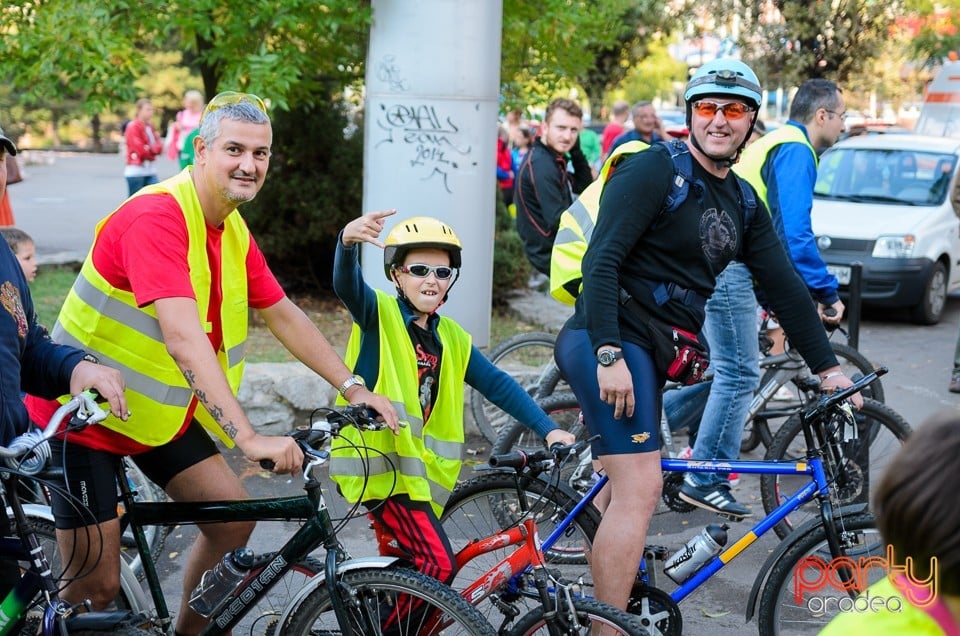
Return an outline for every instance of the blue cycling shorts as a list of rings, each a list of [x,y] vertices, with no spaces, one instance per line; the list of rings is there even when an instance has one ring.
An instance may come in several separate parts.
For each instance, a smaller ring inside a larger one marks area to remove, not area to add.
[[[659,428],[663,380],[656,371],[649,352],[639,345],[623,342],[624,357],[633,379],[636,406],[632,417],[622,416],[619,420],[614,418],[614,407],[600,400],[596,356],[586,330],[565,328],[558,335],[555,347],[555,358],[559,369],[573,390],[583,413],[585,423],[591,435],[601,435],[600,439],[593,442],[593,456],[597,456],[660,451]]]

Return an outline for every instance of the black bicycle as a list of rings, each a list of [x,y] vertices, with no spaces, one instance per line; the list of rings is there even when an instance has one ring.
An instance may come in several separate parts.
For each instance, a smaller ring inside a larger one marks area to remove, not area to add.
[[[131,487],[119,462],[117,470],[122,509],[121,528],[132,530],[155,611],[140,626],[158,633],[172,634],[172,622],[145,527],[241,521],[301,521],[301,525],[278,551],[259,555],[238,587],[210,610],[210,622],[201,634],[248,634],[296,636],[312,634],[469,634],[492,635],[496,632],[473,606],[435,579],[410,569],[403,561],[393,558],[352,559],[338,539],[337,530],[322,495],[318,470],[328,459],[327,442],[345,426],[355,426],[364,430],[381,430],[385,425],[375,420],[364,405],[317,409],[309,426],[289,432],[303,451],[304,495],[258,499],[198,502],[142,501]],[[310,553],[322,546],[327,553],[323,560],[314,559]]]

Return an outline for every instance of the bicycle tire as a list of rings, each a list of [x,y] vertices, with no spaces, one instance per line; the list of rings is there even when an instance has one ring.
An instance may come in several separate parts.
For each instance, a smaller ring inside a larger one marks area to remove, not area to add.
[[[840,365],[842,370],[847,377],[853,379],[857,376],[863,377],[874,371],[875,366],[858,350],[848,345],[830,340],[830,346]],[[777,418],[772,421],[770,417],[765,417],[763,409],[747,426],[752,426],[753,431],[767,449],[773,442],[774,430],[780,426],[775,424],[786,418]],[[795,382],[785,386],[791,387],[795,400],[780,401],[777,405],[780,410],[797,411],[807,406],[813,396],[804,395]],[[877,402],[884,403],[885,397],[881,380],[877,378],[861,392],[862,397],[872,399]],[[762,388],[772,381],[777,369],[769,368],[763,374],[760,385]],[[743,442],[740,450],[753,450],[743,448]]]
[[[55,526],[53,522],[42,518],[28,517],[28,523],[47,559],[51,574],[56,580],[61,581],[59,587],[63,587],[62,575],[63,569],[63,564],[57,542]],[[143,611],[145,609],[138,599],[127,595],[123,585],[121,585],[116,598],[108,609],[115,610],[129,610],[135,612]],[[35,604],[44,600],[38,595],[32,602]],[[30,564],[22,563],[21,567],[28,568]]]
[[[594,624],[603,627],[602,634],[622,634],[630,636],[647,636],[649,633],[635,616],[594,599],[575,597],[571,599],[575,616],[571,616],[570,607],[564,607],[562,596],[556,608],[557,617],[563,621],[560,633],[567,635],[576,634],[589,634]],[[521,617],[508,633],[512,636],[529,636],[552,633],[547,622],[546,609],[541,605]]]
[[[405,601],[399,595],[412,597],[424,607],[432,607],[437,611],[419,611],[406,616],[389,633],[401,636],[408,634],[421,634],[425,636],[442,631],[446,635],[467,634],[481,636],[493,636],[497,633],[476,609],[451,589],[438,581],[418,572],[402,569],[390,570],[368,570],[343,571],[338,583],[347,587],[344,597],[355,633],[371,633],[364,630],[365,622],[363,616],[369,616],[374,619],[381,618],[381,608],[391,608]],[[329,585],[322,585],[310,593],[293,611],[286,625],[277,633],[286,636],[306,636],[312,634],[325,634],[342,633],[332,606]],[[455,623],[450,625],[437,626],[437,631],[427,631],[422,620],[437,613],[442,611],[443,617]]]
[[[324,571],[323,562],[312,557],[308,557],[293,564],[293,568],[277,581],[268,594],[255,605],[249,609],[231,631],[234,636],[279,636],[278,623],[287,603],[316,576]],[[258,572],[274,561],[277,553],[273,552],[258,555],[253,565],[253,571]]]
[[[537,400],[539,406],[558,427],[575,435],[578,440],[586,439],[588,432],[580,417],[580,409],[576,396],[570,392],[560,392]],[[545,449],[545,440],[518,421],[515,420],[502,430],[492,448],[491,454],[505,454],[515,450],[531,452]],[[561,469],[561,481],[580,493],[585,492],[592,484],[593,469],[589,454],[584,454],[579,459],[575,458]]]
[[[72,636],[101,636],[105,635],[116,636],[156,636],[156,632],[150,631],[135,627],[124,627],[107,630],[71,630],[68,625],[68,633]]]
[[[800,577],[813,582],[815,574],[803,574],[803,566],[813,569],[815,565],[804,559],[808,557],[818,557],[829,563],[833,557],[847,556],[857,563],[868,556],[885,556],[886,545],[878,531],[873,516],[869,513],[858,513],[836,520],[836,526],[852,543],[840,550],[841,554],[832,554],[824,525],[818,524],[802,535],[789,538],[790,546],[769,572],[760,595],[758,625],[760,634],[779,636],[818,633],[836,614],[826,610],[837,610],[837,603],[828,603],[827,598],[836,599],[847,595],[839,590],[812,590],[806,595],[802,589],[799,603],[795,597],[795,586]],[[884,568],[870,568],[866,573],[871,576],[868,585],[887,574]]]
[[[518,493],[516,477],[511,473],[498,471],[482,474],[459,484],[452,494],[441,517],[441,523],[454,552],[458,552],[473,540],[488,537],[517,524],[524,516]],[[562,574],[566,580],[577,580],[589,574],[586,551],[592,543],[600,522],[600,512],[592,506],[586,506],[557,543],[543,554],[547,567]],[[529,513],[537,523],[539,537],[544,540],[573,509],[581,497],[568,489],[538,479],[525,481],[522,490]],[[501,549],[477,556],[462,566],[452,584],[453,588],[460,591],[480,578],[520,546],[505,546]],[[524,594],[501,595],[501,600],[515,605],[518,611],[527,611],[540,604],[531,581],[525,579],[521,583],[524,592],[533,592],[531,599]],[[478,604],[479,610],[495,625],[503,620],[503,612],[489,599]]]
[[[910,425],[897,413],[887,406],[866,398],[862,407],[855,415],[860,438],[842,442],[841,450],[846,461],[831,486],[840,506],[856,503],[869,503],[869,485],[877,482],[884,468],[912,431]],[[798,461],[804,458],[806,449],[799,412],[787,420],[777,433],[765,456],[765,461],[778,460]],[[762,504],[767,515],[784,500],[809,481],[809,477],[802,475],[762,475],[760,484]],[[815,498],[799,508],[773,528],[782,540],[796,527],[812,516],[819,514],[819,503]],[[832,472],[825,457],[825,470],[830,481]],[[863,472],[863,463],[867,463],[868,473]]]
[[[538,393],[541,377],[546,373],[549,381],[555,385],[550,389],[551,394],[559,381],[559,372],[552,373],[556,366],[553,362],[553,352],[556,335],[544,332],[531,332],[516,335],[500,343],[491,349],[487,355],[488,359],[496,366],[509,374],[532,396]],[[471,386],[468,397],[471,413],[480,432],[491,444],[495,443],[501,429],[514,420]]]

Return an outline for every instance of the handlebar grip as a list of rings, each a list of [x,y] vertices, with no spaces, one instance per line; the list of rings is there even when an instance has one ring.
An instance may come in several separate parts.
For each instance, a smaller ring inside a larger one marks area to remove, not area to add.
[[[259,461],[259,465],[264,469],[272,472],[275,467],[275,462],[269,459],[263,459]]]
[[[514,451],[506,454],[492,455],[488,460],[489,465],[493,467],[513,468],[517,470],[521,470],[530,462],[530,457],[522,451]]]

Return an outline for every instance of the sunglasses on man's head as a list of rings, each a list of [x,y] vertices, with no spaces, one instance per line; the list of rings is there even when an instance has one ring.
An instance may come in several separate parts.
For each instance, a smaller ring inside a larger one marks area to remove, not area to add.
[[[405,273],[417,278],[425,278],[432,272],[438,280],[447,280],[453,275],[454,269],[448,266],[432,266],[424,264],[410,264],[412,265],[400,266],[397,267],[398,271]]]
[[[264,113],[268,113],[265,104],[261,98],[254,94],[231,91],[226,91],[218,94],[207,104],[202,113],[201,117],[201,121],[209,114],[225,107],[238,104],[242,102],[247,102],[255,106]]]
[[[706,100],[700,100],[692,104],[694,112],[701,116],[711,118],[715,117],[718,110],[722,110],[724,117],[728,120],[738,120],[753,112],[753,108],[743,103],[735,102],[720,103]]]

